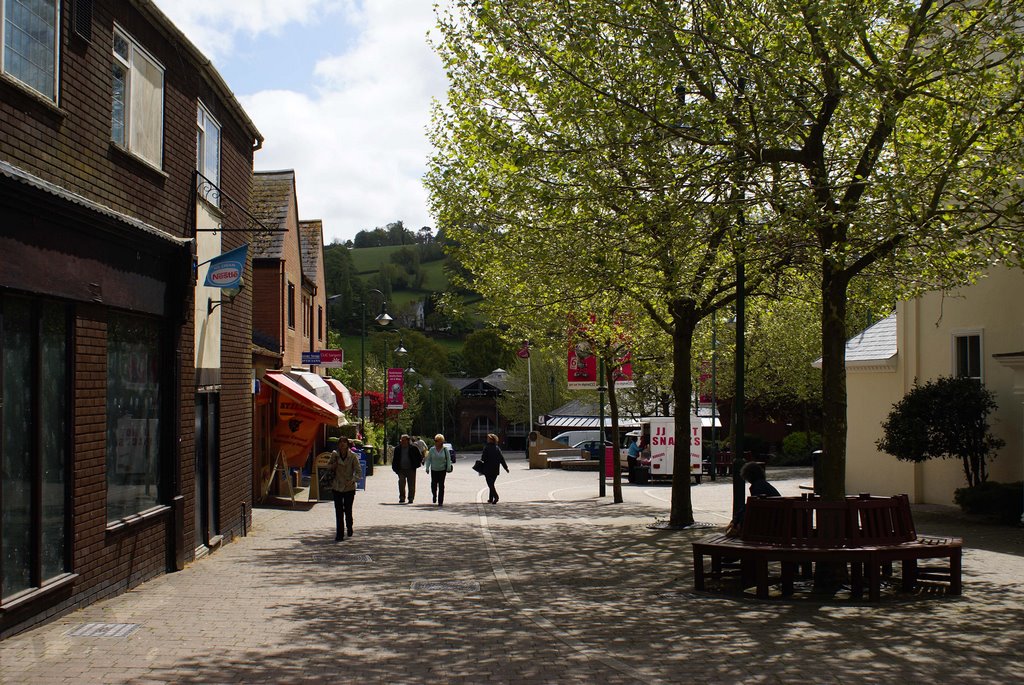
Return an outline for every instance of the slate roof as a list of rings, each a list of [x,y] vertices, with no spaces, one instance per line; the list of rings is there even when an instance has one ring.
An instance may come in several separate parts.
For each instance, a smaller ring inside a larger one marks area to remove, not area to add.
[[[897,317],[895,312],[887,317],[873,324],[848,340],[846,344],[846,367],[894,367],[896,357],[898,352],[897,337]],[[822,361],[820,357],[812,365],[817,368],[821,368]]]
[[[294,201],[295,187],[295,175],[294,170],[254,172],[250,212],[269,229],[282,231],[277,233],[253,232],[253,258],[282,259],[287,225],[288,212]]]
[[[299,221],[299,234],[302,274],[314,284],[318,282],[318,273],[322,260],[323,242],[322,219]]]

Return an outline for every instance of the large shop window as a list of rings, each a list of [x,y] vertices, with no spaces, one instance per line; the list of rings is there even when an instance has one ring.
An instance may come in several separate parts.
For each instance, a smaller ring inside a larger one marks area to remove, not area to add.
[[[113,36],[113,61],[112,68],[113,90],[112,115],[112,138],[114,142],[158,168],[162,168],[164,69],[123,31],[115,29]]]
[[[112,314],[108,322],[107,363],[107,438],[106,442],[107,484],[107,520],[114,521],[149,509],[160,504],[161,407],[159,323],[155,320]]]
[[[475,443],[485,443],[489,433],[495,432],[496,429],[488,417],[484,416],[479,416],[472,422],[470,433],[470,442]]]
[[[57,56],[58,52],[57,25],[58,4],[56,0],[4,0],[2,8],[3,30],[3,41],[2,64],[4,73],[18,80],[50,100],[56,101]]]
[[[0,444],[0,572],[3,599],[39,587],[68,570],[68,452],[69,336],[67,307],[57,303],[17,297],[0,297],[0,371],[2,440]]]

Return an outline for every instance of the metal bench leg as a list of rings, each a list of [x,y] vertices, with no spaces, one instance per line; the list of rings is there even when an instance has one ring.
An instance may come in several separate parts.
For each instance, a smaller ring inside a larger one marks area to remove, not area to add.
[[[917,559],[905,559],[902,563],[902,591],[909,592],[913,591],[917,583]]]
[[[756,586],[756,594],[759,599],[767,599],[769,595],[768,590],[768,564],[767,560],[759,559],[754,562],[755,566]]]
[[[869,600],[873,602],[879,601],[880,597],[880,563],[878,559],[875,555],[871,555],[867,562],[868,566],[867,571],[869,595]]]
[[[863,565],[859,562],[851,562],[850,565],[851,589],[851,596],[854,598],[859,599],[863,597],[864,584],[863,577]]]
[[[694,559],[694,587],[696,591],[704,591],[705,587],[704,554],[695,548],[693,553]]]
[[[962,550],[958,549],[950,555],[950,585],[949,592],[953,595],[962,595],[961,565],[962,561]]]
[[[794,595],[794,578],[798,564],[791,562],[782,562],[781,579],[781,594],[785,597]]]

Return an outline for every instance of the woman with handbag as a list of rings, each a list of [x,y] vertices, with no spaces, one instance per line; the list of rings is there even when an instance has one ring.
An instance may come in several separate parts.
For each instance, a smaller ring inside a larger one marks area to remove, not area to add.
[[[425,458],[426,470],[431,476],[431,489],[433,500],[439,507],[443,506],[446,475],[453,470],[450,452],[444,444],[444,434],[436,434],[434,440],[434,445],[430,447]]]
[[[349,537],[353,536],[353,504],[358,481],[362,476],[362,469],[357,454],[351,450],[349,441],[347,437],[341,436],[338,441],[336,451],[332,452],[328,467],[333,470],[334,476],[332,482],[336,521],[336,542],[344,540],[346,526]]]
[[[482,466],[480,471],[484,476],[489,489],[489,496],[488,503],[495,504],[500,500],[495,487],[496,480],[500,473],[500,468],[504,468],[507,474],[509,469],[498,444],[498,438],[497,434],[489,433],[487,437],[487,442],[483,449],[480,460]]]

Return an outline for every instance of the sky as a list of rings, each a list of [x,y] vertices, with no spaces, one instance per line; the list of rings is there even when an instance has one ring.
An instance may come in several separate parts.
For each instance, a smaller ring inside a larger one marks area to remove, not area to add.
[[[427,34],[436,25],[431,0],[155,0],[158,7],[211,60],[266,141],[254,157],[255,170],[295,169],[300,220],[323,219],[325,244],[354,238],[356,233],[400,220],[411,230],[433,225],[422,180],[431,148],[426,136],[432,98],[443,99],[447,83],[440,61],[428,45]]]

